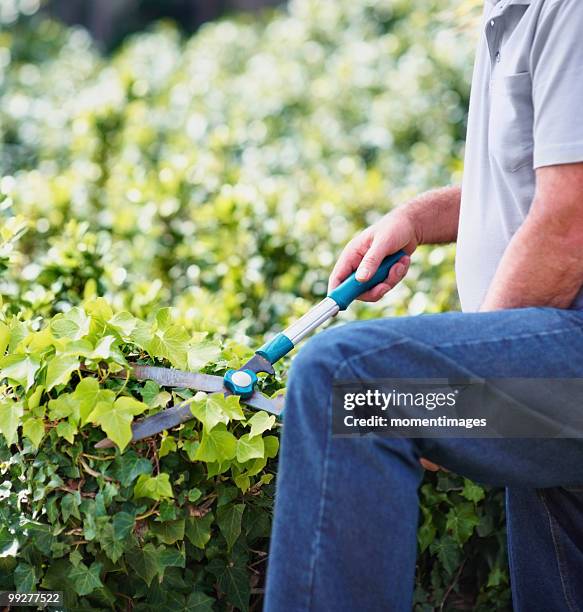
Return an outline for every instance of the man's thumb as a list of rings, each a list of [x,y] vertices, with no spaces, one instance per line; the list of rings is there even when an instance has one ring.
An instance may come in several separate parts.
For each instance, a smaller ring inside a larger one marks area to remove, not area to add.
[[[377,270],[382,260],[383,256],[379,246],[373,244],[369,250],[365,255],[359,265],[356,272],[356,281],[365,282],[371,278]]]

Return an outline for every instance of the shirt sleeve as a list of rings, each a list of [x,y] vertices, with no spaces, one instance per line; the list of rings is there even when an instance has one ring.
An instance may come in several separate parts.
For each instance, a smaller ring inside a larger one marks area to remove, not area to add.
[[[546,3],[541,13],[531,52],[531,66],[534,118],[533,134],[534,140],[534,167],[579,162],[583,162],[583,0],[551,0]]]

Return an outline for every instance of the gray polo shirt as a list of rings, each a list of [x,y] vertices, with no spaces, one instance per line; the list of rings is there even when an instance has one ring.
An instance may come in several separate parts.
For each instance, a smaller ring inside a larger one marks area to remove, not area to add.
[[[504,251],[513,235],[524,220],[531,205],[535,189],[535,169],[543,166],[583,161],[583,0],[486,0],[471,90],[456,264],[457,283],[463,311],[476,311],[482,302]],[[583,290],[571,307],[583,309]]]

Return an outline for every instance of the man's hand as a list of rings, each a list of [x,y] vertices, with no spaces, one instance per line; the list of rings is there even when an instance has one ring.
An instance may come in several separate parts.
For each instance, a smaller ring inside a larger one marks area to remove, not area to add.
[[[366,281],[374,274],[385,257],[402,249],[408,254],[392,267],[386,280],[359,297],[360,300],[372,302],[379,300],[404,277],[409,267],[411,254],[415,249],[419,242],[413,223],[404,209],[396,209],[365,230],[348,243],[342,252],[332,272],[329,282],[329,292],[333,289],[355,270],[357,280]]]
[[[459,219],[460,193],[459,185],[432,190],[420,195],[406,204],[395,209],[357,236],[345,247],[332,272],[329,282],[329,290],[333,289],[357,269],[357,280],[362,281],[368,280],[376,271],[384,257],[403,249],[407,255],[391,268],[388,279],[358,298],[365,301],[377,301],[400,281],[406,274],[410,261],[409,257],[419,244],[447,243],[455,241]]]
[[[424,458],[420,458],[419,461],[422,467],[426,470],[434,472],[441,470],[444,471],[449,471],[447,470],[441,466],[430,461]]]

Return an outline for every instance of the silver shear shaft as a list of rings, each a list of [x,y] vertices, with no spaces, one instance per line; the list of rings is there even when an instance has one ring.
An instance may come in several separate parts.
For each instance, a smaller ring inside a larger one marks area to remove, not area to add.
[[[339,311],[339,305],[332,299],[327,297],[311,309],[299,319],[282,332],[295,345],[326,321],[335,316]]]

